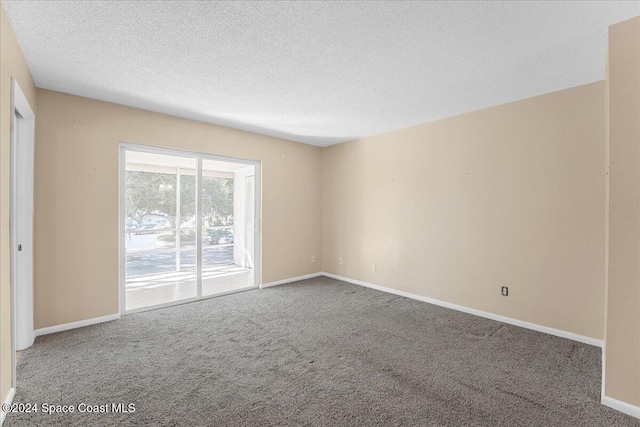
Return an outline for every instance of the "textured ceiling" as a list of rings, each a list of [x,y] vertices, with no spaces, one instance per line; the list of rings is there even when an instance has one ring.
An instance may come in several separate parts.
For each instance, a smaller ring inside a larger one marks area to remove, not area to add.
[[[640,1],[624,2],[225,2],[118,1],[109,2],[3,1],[38,87],[132,106],[323,146],[383,132],[604,79],[606,38],[608,25],[640,14]]]

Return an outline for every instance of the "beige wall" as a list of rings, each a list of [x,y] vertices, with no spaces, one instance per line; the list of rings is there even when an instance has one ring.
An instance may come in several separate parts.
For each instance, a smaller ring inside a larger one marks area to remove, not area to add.
[[[610,166],[609,189],[609,270],[607,296],[607,327],[605,349],[605,395],[640,407],[640,17],[611,26],[609,32],[608,89],[609,107],[609,150]]]
[[[35,224],[36,251],[34,300],[35,308],[35,327],[40,328],[112,314],[118,312],[118,144],[121,140],[135,143],[162,146],[262,161],[262,283],[322,271],[322,150],[317,147],[74,96],[38,89],[38,115],[36,127]],[[316,255],[316,263],[311,263],[311,255]]]
[[[330,147],[324,150],[324,271],[590,337],[602,340],[604,301],[605,165],[604,82],[599,82]],[[510,297],[501,297],[500,286],[509,285]]]
[[[11,110],[11,78],[15,77],[36,114],[36,89],[27,65],[4,10],[0,3],[0,398],[3,402],[11,386],[11,358],[10,277],[10,247],[9,243],[10,217],[10,132]]]

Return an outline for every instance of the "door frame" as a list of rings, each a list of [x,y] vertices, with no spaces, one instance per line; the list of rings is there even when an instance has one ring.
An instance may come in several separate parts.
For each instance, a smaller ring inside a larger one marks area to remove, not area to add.
[[[261,201],[261,161],[233,157],[158,146],[134,143],[126,141],[119,141],[119,184],[118,207],[118,256],[119,278],[119,315],[125,315],[167,307],[221,296],[248,290],[259,289],[261,285],[261,241],[262,233],[261,222],[262,218]],[[133,151],[192,158],[196,160],[196,286],[197,292],[196,297],[189,298],[162,304],[130,310],[126,310],[125,233],[125,187],[126,151]],[[202,227],[201,208],[202,186],[201,180],[202,160],[216,160],[244,164],[255,167],[255,199],[254,264],[254,281],[253,285],[234,290],[203,296],[202,292]]]
[[[34,198],[27,199],[27,206],[18,206],[17,201],[18,178],[27,180],[27,185],[31,187],[31,194],[34,194],[35,115],[16,78],[11,78],[11,113],[10,132],[11,138],[10,171],[10,274],[11,342],[12,388],[16,389],[16,358],[18,323],[16,318],[19,307],[26,315],[32,321],[26,327],[29,341],[32,345],[35,338],[33,319],[34,312],[33,301],[33,280],[34,238],[33,234],[34,210]],[[31,285],[19,298],[16,285],[17,268],[18,244],[26,244],[26,252],[31,259],[22,275],[27,275]],[[17,242],[17,218],[31,219],[26,221],[28,234],[31,238],[31,242]],[[18,170],[18,145],[26,148],[26,169]]]

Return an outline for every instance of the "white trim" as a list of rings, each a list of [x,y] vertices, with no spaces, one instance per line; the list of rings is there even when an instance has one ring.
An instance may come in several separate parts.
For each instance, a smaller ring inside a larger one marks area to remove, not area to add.
[[[118,183],[119,187],[118,196],[118,276],[119,280],[118,287],[118,313],[121,315],[125,314],[126,303],[125,276],[125,229],[126,225],[125,216],[125,180],[124,173],[126,166],[126,149],[121,142],[119,145],[119,168]]]
[[[190,150],[179,148],[171,148],[146,144],[135,143],[127,141],[120,140],[120,146],[125,148],[126,150],[176,156],[190,158],[195,158],[199,156],[205,159],[216,160],[234,163],[253,165],[258,165],[262,161],[234,157]]]
[[[628,403],[606,396],[602,396],[601,401],[602,404],[616,410],[626,414],[633,417],[640,419],[640,407],[632,405]]]
[[[257,286],[252,285],[245,287],[239,288],[207,295],[203,295],[199,298],[193,297],[156,305],[144,306],[127,311],[121,315],[126,316],[133,314],[141,313],[154,310],[167,308],[180,305],[204,301],[205,300],[219,297],[252,290],[258,290]]]
[[[241,287],[243,288],[238,288],[226,291],[215,293],[213,294],[203,295],[201,299],[196,301],[201,301],[205,300],[233,294],[243,292],[260,289],[257,287],[259,286],[252,285],[251,286]]]
[[[164,303],[146,306],[142,306],[137,308],[127,310],[122,313],[121,312],[121,316],[125,316],[133,314],[165,308],[198,301],[195,296],[191,297]]]
[[[116,320],[120,318],[120,313],[89,319],[53,326],[37,329],[34,332],[36,337],[77,328],[88,326],[111,321]]]
[[[254,163],[254,196],[255,200],[254,205],[254,250],[253,254],[254,286],[256,288],[260,288],[262,277],[262,196],[262,165],[261,161]]]
[[[34,186],[35,115],[16,78],[11,78],[10,133],[11,138],[10,145],[10,233],[9,237],[10,245],[10,298],[11,374],[11,384],[15,389],[17,380],[15,352],[18,348],[23,349],[32,345],[35,338],[33,322],[33,275],[34,243],[33,232],[34,198]],[[18,206],[18,160],[26,161],[26,175],[27,187],[30,191],[31,198],[27,201],[26,212],[23,206]],[[18,269],[18,254],[17,243],[25,243],[25,253],[29,261],[20,276],[27,279],[28,287],[22,286],[18,290],[16,284],[16,276]],[[18,225],[15,219],[19,217],[26,221],[30,217],[31,222],[26,230],[26,236],[20,236],[28,240],[22,242],[17,242],[18,232]],[[27,148],[26,158],[18,158],[18,146]],[[20,315],[20,320],[15,319]]]
[[[14,109],[18,111],[24,119],[30,120],[31,119],[35,119],[35,115],[28,101],[16,79],[12,77],[12,83],[13,97],[12,97]]]
[[[508,324],[545,333],[599,347],[603,347],[603,342],[594,338],[584,336],[573,333],[512,318],[463,306],[442,301],[374,284],[329,273],[324,272],[321,274],[334,279],[362,286],[420,301],[471,314]]]
[[[196,300],[201,300],[203,295],[202,290],[202,270],[203,266],[202,247],[202,193],[203,189],[202,170],[202,157],[198,156],[196,159],[196,169],[195,173],[196,189],[196,211],[195,215],[196,247],[196,252],[195,256],[196,262]],[[181,229],[180,224],[176,228]],[[177,249],[176,254],[181,250]],[[179,247],[176,242],[176,247],[179,248]]]
[[[11,341],[11,386],[16,387],[17,374],[16,367],[17,363],[16,358],[16,308],[17,304],[16,300],[15,283],[16,260],[15,253],[15,244],[16,226],[14,218],[16,213],[16,184],[13,171],[16,160],[15,149],[16,143],[16,90],[19,90],[19,86],[16,81],[12,78],[11,112],[10,123],[10,182],[10,234],[9,238],[10,246],[10,269],[9,273],[10,277],[10,317],[11,323],[10,327]]]
[[[302,276],[295,277],[281,280],[267,283],[260,285],[260,289],[271,287],[275,286],[289,283],[308,279],[322,276],[328,273],[318,272]]]
[[[6,398],[5,397],[4,404],[11,404],[15,395],[15,388],[11,387],[13,388],[10,388]],[[3,410],[0,410],[0,426],[2,425],[8,413]]]

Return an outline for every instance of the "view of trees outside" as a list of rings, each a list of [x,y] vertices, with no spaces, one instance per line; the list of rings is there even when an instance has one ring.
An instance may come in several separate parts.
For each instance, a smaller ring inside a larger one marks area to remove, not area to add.
[[[203,181],[202,209],[203,223],[211,226],[220,225],[233,225],[233,192],[234,190],[232,178],[222,178],[218,177],[204,176]]]
[[[180,220],[181,224],[177,225],[177,173],[165,173],[125,170],[125,223],[126,277],[133,277],[171,271],[195,271],[196,181],[195,175],[180,173]],[[203,260],[209,265],[233,263],[233,178],[204,175],[202,183],[202,216]],[[176,233],[180,230],[180,250],[176,246]]]
[[[165,217],[171,225],[171,229],[176,229],[177,205],[176,200],[177,174],[169,174],[138,171],[125,171],[125,184],[126,188],[125,213],[129,223],[127,228],[134,229],[142,227],[146,216],[157,215]],[[233,178],[205,176],[202,183],[203,187],[202,210],[203,224],[207,226],[233,225]],[[180,181],[181,189],[180,212],[183,228],[185,223],[194,220],[196,212],[195,187],[195,175],[180,175]]]

